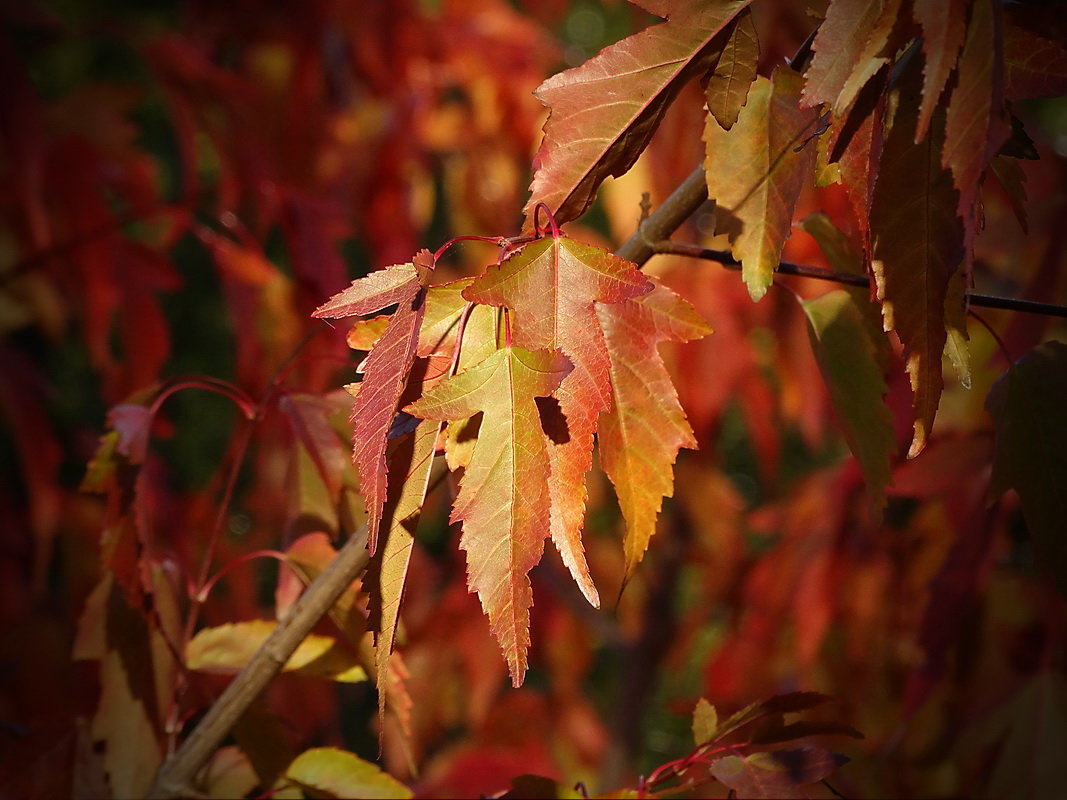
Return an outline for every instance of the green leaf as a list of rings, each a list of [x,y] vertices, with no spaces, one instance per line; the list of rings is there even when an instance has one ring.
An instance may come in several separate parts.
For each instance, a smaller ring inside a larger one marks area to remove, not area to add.
[[[1025,520],[1033,541],[1036,564],[1051,575],[1058,589],[1067,596],[1067,538],[1063,535],[1067,520],[1067,356],[1067,343],[1045,342],[1017,361],[995,384],[988,397],[986,407],[993,419],[996,435],[992,482],[992,490],[998,494],[1010,488],[1018,491]]]
[[[408,798],[412,796],[410,789],[371,763],[363,760],[351,753],[331,747],[309,749],[298,756],[287,769],[286,777],[317,797],[336,798]]]
[[[887,386],[876,359],[876,350],[870,339],[863,316],[849,293],[843,290],[834,290],[817,298],[801,302],[808,319],[812,347],[849,445],[859,464],[870,491],[872,510],[879,514],[885,505],[884,487],[891,482],[890,462],[895,446],[892,416],[884,402]]]

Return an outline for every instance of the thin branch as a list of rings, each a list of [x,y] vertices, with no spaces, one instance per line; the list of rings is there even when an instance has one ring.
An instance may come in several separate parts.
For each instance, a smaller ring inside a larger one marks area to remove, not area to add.
[[[617,255],[641,266],[645,263],[656,253],[655,244],[671,236],[709,197],[703,165],[696,168],[685,180],[656,210],[641,221],[636,232],[616,251]]]
[[[327,567],[309,586],[235,679],[228,686],[177,751],[163,764],[147,796],[155,798],[173,798],[192,794],[194,779],[220,745],[240,717],[273,678],[312,629],[356,577],[364,571],[369,560],[367,548],[367,530],[364,525],[347,541]]]
[[[966,296],[970,305],[1016,311],[1063,318],[1067,318],[1067,306],[1016,298],[967,292]],[[817,279],[858,287],[869,288],[870,282],[868,275],[841,272],[819,267],[783,261],[776,268],[776,273]],[[652,251],[657,254],[678,255],[714,261],[729,269],[741,269],[741,264],[730,253],[667,240],[660,240],[651,244]]]

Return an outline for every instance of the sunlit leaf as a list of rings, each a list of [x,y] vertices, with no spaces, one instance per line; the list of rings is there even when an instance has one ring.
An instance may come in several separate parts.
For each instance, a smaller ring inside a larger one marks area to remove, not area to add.
[[[286,771],[286,777],[318,797],[333,798],[368,798],[373,799],[408,798],[413,795],[407,787],[372,763],[363,760],[351,753],[331,747],[312,748],[298,755]]]

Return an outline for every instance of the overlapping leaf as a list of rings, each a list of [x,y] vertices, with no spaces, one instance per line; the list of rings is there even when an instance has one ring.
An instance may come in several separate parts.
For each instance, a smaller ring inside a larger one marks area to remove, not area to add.
[[[905,348],[906,363],[915,397],[916,418],[910,456],[916,455],[923,449],[937,410],[943,385],[941,358],[946,344],[945,305],[949,281],[963,258],[963,226],[957,214],[958,195],[949,172],[941,167],[940,156],[943,138],[937,117],[928,136],[918,144],[914,144],[918,94],[915,70],[902,86],[899,104],[882,155],[870,213],[873,244],[873,266],[886,327],[897,332]]]
[[[482,411],[486,417],[463,478],[451,515],[452,521],[464,521],[460,545],[468,554],[468,586],[478,594],[507,659],[513,683],[520,686],[526,669],[526,654],[529,644],[529,610],[533,599],[528,573],[539,560],[550,525],[547,442],[534,398],[551,396],[571,369],[566,357],[548,350],[530,351],[506,345],[479,364],[441,383],[405,410],[423,419],[460,420]]]
[[[551,440],[547,450],[550,463],[551,535],[567,566],[590,602],[598,606],[598,595],[590,577],[581,541],[586,499],[585,477],[591,465],[593,438],[599,416],[613,406],[610,347],[598,326],[598,309],[624,302],[648,291],[652,284],[631,264],[604,250],[563,237],[534,241],[501,264],[490,268],[463,293],[470,301],[513,308],[515,343],[530,349],[559,349],[575,366],[555,393],[559,409],[542,403],[541,414],[555,418],[546,420]]]
[[[422,250],[412,263],[394,266],[359,279],[314,312],[314,317],[337,318],[373,313],[396,303],[397,308],[366,361],[363,380],[352,407],[353,437],[353,459],[359,471],[361,488],[368,514],[368,548],[375,553],[387,485],[385,456],[387,440],[415,353],[421,321],[425,311],[425,286],[432,261],[430,254]]]
[[[967,0],[914,0],[913,15],[923,32],[924,77],[922,98],[915,137],[917,142],[925,137],[939,100],[954,67],[965,37]]]
[[[801,189],[810,178],[814,167],[815,145],[807,140],[817,132],[818,112],[798,106],[803,80],[798,74],[786,68],[778,68],[770,79],[758,78],[753,84],[746,104],[733,127],[725,132],[709,115],[704,134],[707,154],[705,164],[710,197],[716,201],[716,232],[729,234],[734,256],[742,262],[743,277],[753,299],[758,300],[765,294],[780,258],[783,244],[790,232],[793,212]]]
[[[627,527],[624,546],[627,579],[641,559],[653,534],[663,498],[673,495],[673,464],[680,447],[696,447],[693,432],[678,401],[677,394],[657,349],[666,340],[690,341],[712,331],[686,301],[655,281],[653,291],[631,302],[596,305],[597,320],[607,346],[613,404],[600,420],[599,441],[602,467],[613,483]]]
[[[750,0],[686,0],[669,4],[670,14],[658,4],[655,11],[669,16],[667,22],[652,26],[607,48],[581,66],[560,73],[545,81],[535,93],[550,110],[531,188],[531,197],[525,208],[528,229],[533,227],[534,208],[543,201],[561,224],[577,217],[590,205],[600,184],[608,177],[621,175],[633,165],[655,130],[668,105],[687,81],[705,72],[721,49],[714,39]]]

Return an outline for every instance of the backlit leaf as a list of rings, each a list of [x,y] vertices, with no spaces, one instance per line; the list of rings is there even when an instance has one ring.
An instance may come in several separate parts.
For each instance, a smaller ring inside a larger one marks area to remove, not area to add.
[[[600,248],[563,238],[545,238],[531,243],[499,265],[492,266],[463,293],[470,301],[512,308],[515,343],[527,349],[558,349],[574,364],[554,396],[559,404],[540,404],[541,416],[555,414],[557,420],[542,420],[551,441],[547,447],[550,464],[551,536],[563,559],[588,600],[595,606],[600,602],[588,572],[581,540],[586,500],[585,477],[591,465],[594,434],[600,414],[612,408],[614,384],[611,379],[610,348],[597,323],[598,310],[611,307],[649,291],[651,282],[631,264]]]
[[[312,748],[298,755],[286,771],[286,777],[318,797],[335,798],[368,798],[373,799],[408,798],[413,795],[407,787],[372,763],[363,760],[351,753],[331,747]]]
[[[996,435],[992,490],[999,493],[1013,487],[1019,495],[1025,520],[1034,545],[1035,563],[1050,575],[1061,592],[1067,595],[1067,539],[1063,534],[1067,511],[1067,417],[1064,413],[1064,400],[1067,396],[1067,344],[1051,341],[1040,345],[1015,363],[1001,378],[991,391],[987,400],[987,408],[993,419]]]
[[[598,187],[608,177],[621,175],[633,165],[655,131],[664,112],[684,83],[706,71],[717,49],[712,43],[716,36],[748,4],[749,0],[697,0],[676,4],[667,22],[652,26],[609,47],[580,66],[555,74],[534,92],[550,110],[526,209],[526,229],[532,229],[535,206],[544,202],[560,224],[579,217],[592,202]]]
[[[614,486],[627,527],[624,545],[627,578],[642,558],[655,529],[663,498],[673,495],[673,464],[680,448],[697,446],[669,375],[658,352],[658,345],[666,340],[687,341],[705,336],[712,331],[687,302],[656,281],[652,293],[622,304],[598,304],[595,312],[608,349],[613,406],[601,416],[598,436],[602,466]]]
[[[1067,25],[1061,9],[1053,5],[1041,7],[1012,4],[1005,9],[1004,45],[1005,95],[1009,100],[1021,100],[1056,96],[1067,93]]]
[[[780,66],[769,80],[760,76],[753,84],[746,104],[733,127],[725,132],[709,115],[704,134],[706,149],[705,168],[710,196],[716,203],[716,232],[729,234],[734,256],[742,262],[743,278],[753,299],[758,300],[765,294],[781,256],[782,247],[789,234],[794,208],[801,189],[812,176],[816,145],[807,141],[817,130],[818,112],[798,106],[803,80],[798,74]]]
[[[433,266],[432,255],[422,250],[411,263],[394,266],[359,279],[314,312],[319,318],[333,318],[372,313],[395,303],[397,307],[387,327],[370,352],[364,367],[364,378],[353,404],[351,418],[353,425],[353,459],[359,471],[360,487],[368,513],[368,548],[372,554],[376,551],[378,534],[387,490],[386,444],[408,373],[414,360],[420,327],[425,310],[424,285]]]
[[[505,346],[479,364],[441,383],[405,410],[419,417],[446,421],[466,418],[478,412],[484,412],[484,421],[452,511],[451,520],[464,522],[460,545],[468,554],[468,587],[478,594],[507,660],[514,686],[520,686],[526,669],[526,652],[529,646],[529,610],[533,598],[528,573],[540,559],[550,522],[549,473],[546,438],[534,398],[550,396],[572,368],[562,354]]]

